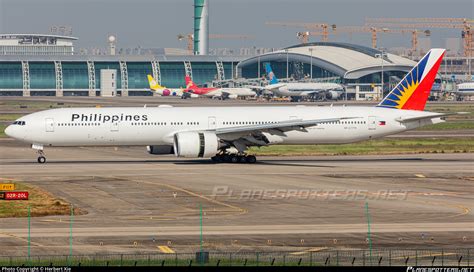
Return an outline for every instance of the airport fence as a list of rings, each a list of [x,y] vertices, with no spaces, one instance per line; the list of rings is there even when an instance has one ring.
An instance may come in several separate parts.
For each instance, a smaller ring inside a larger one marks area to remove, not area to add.
[[[70,256],[66,255],[36,256],[27,257],[23,256],[0,256],[0,266],[438,266],[473,266],[472,249],[385,249],[383,250],[340,250],[318,251],[284,252],[215,252],[177,253],[125,254],[112,254],[78,255]]]

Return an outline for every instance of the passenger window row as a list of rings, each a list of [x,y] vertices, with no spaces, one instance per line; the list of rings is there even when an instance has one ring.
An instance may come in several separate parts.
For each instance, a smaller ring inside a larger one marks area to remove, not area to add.
[[[279,122],[273,121],[231,121],[229,122],[223,122],[223,125],[252,125],[269,124],[275,124]]]
[[[133,126],[151,126],[149,125],[160,126],[167,125],[167,123],[165,122],[145,122],[135,123],[135,122],[130,124]]]
[[[59,123],[56,125],[61,126],[100,126],[100,123]]]
[[[366,121],[336,121],[332,122],[325,122],[319,124],[366,124]]]

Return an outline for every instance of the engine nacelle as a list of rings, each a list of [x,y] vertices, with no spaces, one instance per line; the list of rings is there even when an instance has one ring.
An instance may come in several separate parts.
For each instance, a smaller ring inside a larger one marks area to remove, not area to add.
[[[238,97],[238,95],[236,94],[229,94],[229,96],[228,94],[226,98],[229,99],[237,99]]]
[[[218,151],[219,143],[218,139],[215,133],[209,132],[181,132],[174,135],[174,147],[175,155],[179,157],[197,158],[210,157],[216,155]]]
[[[168,89],[164,89],[162,93],[162,96],[169,96],[171,93],[172,92]]]
[[[329,99],[335,100],[339,98],[341,96],[342,92],[334,91],[328,91],[326,94],[326,98]]]
[[[147,146],[147,151],[149,154],[156,155],[161,155],[174,154],[174,147],[169,145],[154,145],[152,146]]]

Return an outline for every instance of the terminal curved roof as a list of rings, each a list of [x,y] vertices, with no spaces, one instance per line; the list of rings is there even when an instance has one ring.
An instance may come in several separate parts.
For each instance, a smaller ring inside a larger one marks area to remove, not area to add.
[[[17,39],[27,37],[43,37],[60,39],[69,40],[78,40],[78,38],[77,37],[65,36],[60,35],[42,34],[0,34],[0,39]]]
[[[366,75],[381,71],[382,62],[384,71],[409,71],[416,63],[412,60],[389,53],[383,52],[385,56],[382,61],[381,57],[382,51],[364,46],[350,44],[346,43],[326,42],[317,42],[292,46],[269,53],[247,59],[239,63],[239,67],[266,61],[286,61],[287,56],[290,61],[298,61],[306,63],[311,63],[311,56],[313,65],[317,66],[332,72],[346,79],[356,79]]]

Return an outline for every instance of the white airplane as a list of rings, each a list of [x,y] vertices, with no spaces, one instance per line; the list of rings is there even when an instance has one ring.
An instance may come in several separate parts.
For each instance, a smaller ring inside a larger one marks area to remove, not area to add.
[[[462,83],[457,85],[457,90],[455,93],[456,95],[461,96],[474,96],[474,82],[465,82],[467,83]]]
[[[176,88],[167,88],[158,84],[158,82],[151,75],[147,75],[150,90],[151,90],[161,96],[176,96],[180,97],[184,99],[190,97],[198,97],[198,95],[190,93],[188,95],[184,89]]]
[[[20,118],[6,128],[5,133],[12,138],[29,143],[38,151],[38,163],[47,162],[43,151],[45,147],[64,146],[146,146],[149,153],[154,155],[174,154],[179,157],[198,158],[211,158],[215,161],[255,163],[255,156],[245,154],[249,146],[264,146],[276,144],[342,144],[374,139],[417,128],[426,125],[444,122],[441,118],[449,114],[423,111],[445,50],[441,49],[432,49],[421,60],[377,106],[331,107],[304,106],[214,107],[175,107],[163,105],[158,107],[74,108],[51,109],[30,114]]]
[[[267,75],[270,84],[263,88],[273,93],[278,96],[292,97],[302,97],[324,95],[325,98],[329,99],[336,100],[341,97],[344,92],[344,88],[342,85],[334,83],[312,82],[294,82],[280,83],[272,70],[270,63],[265,63],[265,68]]]
[[[192,80],[190,76],[185,76],[186,88],[186,92],[192,94],[197,95],[214,98],[225,99],[235,99],[239,97],[251,97],[256,96],[256,92],[249,88],[241,87],[232,88],[222,87],[200,87],[195,84]]]

